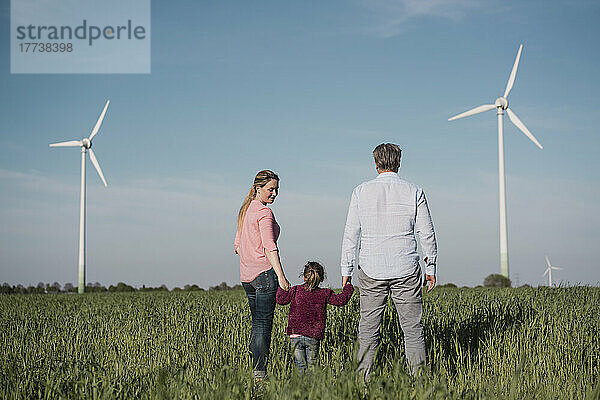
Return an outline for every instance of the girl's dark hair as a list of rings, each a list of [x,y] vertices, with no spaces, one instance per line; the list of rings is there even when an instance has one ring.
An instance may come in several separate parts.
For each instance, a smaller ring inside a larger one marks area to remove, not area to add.
[[[319,262],[310,261],[304,266],[303,275],[305,279],[306,285],[307,290],[310,291],[318,287],[321,282],[323,282],[325,275],[323,266]]]

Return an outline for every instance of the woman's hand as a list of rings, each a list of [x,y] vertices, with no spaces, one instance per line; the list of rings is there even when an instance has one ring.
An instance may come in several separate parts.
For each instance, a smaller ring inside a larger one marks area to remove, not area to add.
[[[288,291],[290,287],[290,283],[289,282],[286,278],[285,276],[278,276],[278,281],[279,285],[283,290]]]
[[[272,251],[265,251],[265,255],[267,259],[273,268],[278,278],[279,286],[286,291],[290,289],[290,285],[286,277],[280,262],[279,254],[277,249]]]

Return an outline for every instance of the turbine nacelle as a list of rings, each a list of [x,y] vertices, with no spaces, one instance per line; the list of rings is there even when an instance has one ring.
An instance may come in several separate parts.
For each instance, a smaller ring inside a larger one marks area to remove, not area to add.
[[[498,108],[500,108],[503,110],[509,109],[508,108],[508,100],[504,97],[498,97],[495,101],[494,105]]]
[[[541,149],[544,148],[511,109],[509,109],[509,104],[507,98],[514,84],[523,45],[520,46],[503,96],[497,98],[493,104],[485,104],[474,108],[449,118],[448,121],[451,121],[470,116],[485,112],[493,109],[497,109],[497,114],[501,117],[504,113],[500,111],[506,111],[509,118],[514,125],[537,146]]]
[[[90,159],[95,168],[99,175],[104,185],[107,186],[107,184],[99,164],[93,150],[91,149],[92,145],[92,140],[94,136],[98,133],[110,102],[108,99],[89,137],[79,140],[75,140],[57,143],[50,144],[50,147],[82,147],[86,150],[89,150]]]

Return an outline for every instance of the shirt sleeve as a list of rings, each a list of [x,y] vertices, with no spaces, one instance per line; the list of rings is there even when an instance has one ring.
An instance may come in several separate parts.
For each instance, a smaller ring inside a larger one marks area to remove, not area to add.
[[[273,228],[274,224],[274,217],[272,211],[267,207],[265,207],[259,211],[258,218],[258,223],[260,235],[263,246],[266,251],[274,251],[278,249],[275,240],[275,236]]]
[[[437,247],[435,234],[433,224],[425,195],[422,189],[417,190],[417,212],[415,226],[415,231],[419,236],[422,251],[427,260],[427,264],[425,268],[425,273],[428,275],[436,275],[437,251]]]
[[[344,287],[341,293],[337,294],[332,291],[328,299],[327,303],[337,306],[343,306],[347,304],[351,297],[354,289],[352,284],[348,283]]]
[[[234,242],[234,248],[237,254],[238,252],[239,254],[240,240],[240,234],[239,230],[237,230]]]
[[[352,276],[354,266],[356,265],[356,252],[358,245],[361,231],[358,208],[358,197],[357,188],[355,188],[352,194],[349,206],[346,223],[343,236],[341,255],[341,276]]]
[[[293,288],[290,288],[290,290],[286,291],[281,288],[282,287],[278,287],[276,296],[276,300],[277,304],[282,305],[286,305],[290,303],[291,301]]]

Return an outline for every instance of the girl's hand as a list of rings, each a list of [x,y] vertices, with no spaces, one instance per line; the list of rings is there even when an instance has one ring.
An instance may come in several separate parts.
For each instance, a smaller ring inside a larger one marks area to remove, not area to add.
[[[278,277],[278,281],[279,285],[283,290],[288,291],[290,287],[290,285],[288,281],[285,276],[281,276],[283,277]]]

